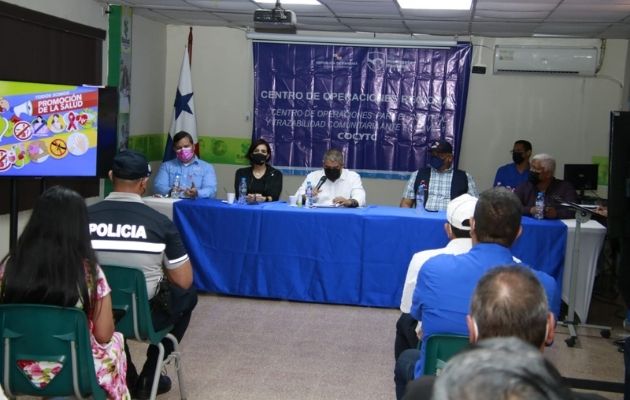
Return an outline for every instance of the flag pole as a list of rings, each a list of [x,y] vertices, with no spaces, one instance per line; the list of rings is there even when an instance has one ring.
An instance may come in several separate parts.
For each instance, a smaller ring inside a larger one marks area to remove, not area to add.
[[[191,68],[192,66],[192,56],[193,36],[193,29],[191,26],[189,30],[188,41],[188,45],[189,61]]]
[[[195,153],[199,156],[199,147],[197,135],[194,103],[192,83],[190,57],[192,53],[192,26],[189,31],[188,42],[184,52],[180,73],[180,77],[175,98],[173,115],[165,148],[163,161],[167,161],[171,159],[175,156],[173,149],[173,136],[180,131],[186,131],[191,135],[195,148]]]

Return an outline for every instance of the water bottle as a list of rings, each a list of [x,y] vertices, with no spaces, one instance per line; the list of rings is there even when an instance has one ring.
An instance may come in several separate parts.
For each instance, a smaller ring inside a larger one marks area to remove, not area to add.
[[[310,181],[307,181],[306,190],[305,189],[306,198],[306,202],[305,207],[309,208],[313,207],[313,195],[312,191],[313,191],[312,185]]]
[[[238,204],[246,204],[247,192],[247,185],[246,178],[242,177],[240,181],[239,188],[239,193]]]
[[[418,186],[416,196],[416,210],[419,211],[424,211],[425,190],[425,186],[423,182]]]
[[[538,192],[537,195],[535,205],[536,210],[535,211],[535,215],[534,215],[536,219],[541,219],[541,221],[544,217],[544,209],[545,205],[544,194],[543,192]]]
[[[178,173],[175,177],[173,184],[169,193],[169,197],[174,198],[179,198],[180,184],[180,176]]]

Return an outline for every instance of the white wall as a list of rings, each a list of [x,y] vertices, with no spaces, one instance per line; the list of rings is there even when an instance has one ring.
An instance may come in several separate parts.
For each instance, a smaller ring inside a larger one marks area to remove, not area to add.
[[[132,54],[131,77],[131,102],[130,135],[165,132],[163,125],[165,84],[166,68],[165,64],[166,58],[166,26],[160,23],[155,22],[138,15],[134,15],[132,25]],[[172,107],[168,107],[169,113]],[[171,106],[173,100],[171,95]]]
[[[627,40],[609,40],[602,69],[597,77],[584,77],[545,75],[494,75],[490,72],[485,75],[471,74],[467,109],[460,166],[473,174],[481,188],[491,186],[497,164],[510,162],[509,152],[515,140],[526,139],[532,142],[535,153],[546,152],[556,157],[558,167],[556,173],[559,178],[563,176],[563,163],[588,163],[594,155],[608,156],[609,111],[621,109],[622,87],[626,65]],[[475,64],[486,64],[491,72],[493,51],[485,47],[475,46]],[[599,45],[599,41],[573,41],[585,45]],[[483,45],[492,48],[496,42],[492,39],[485,39]],[[497,44],[504,42],[515,43],[512,39],[496,39]],[[565,44],[556,39],[553,44]],[[520,40],[525,44],[530,41]]]
[[[564,163],[589,163],[593,155],[604,156],[608,155],[608,124],[610,111],[620,109],[622,104],[622,87],[627,67],[628,40],[608,40],[602,69],[597,77],[577,77],[534,75],[494,75],[492,71],[493,49],[495,44],[532,44],[600,46],[600,40],[521,39],[474,38],[473,65],[486,65],[488,69],[485,75],[471,74],[465,124],[460,159],[460,168],[467,170],[475,177],[479,190],[491,186],[497,166],[511,161],[509,152],[514,141],[521,138],[532,141],[535,152],[546,152],[556,157],[558,166],[557,176],[562,177]],[[253,81],[252,48],[243,31],[237,29],[195,27],[192,71],[199,135],[218,136],[250,137],[252,129]],[[166,88],[164,96],[164,131],[169,129],[173,94],[177,83],[183,48],[187,39],[188,27],[168,26],[167,33]],[[364,179],[370,203],[398,205],[405,182],[397,180]],[[224,195],[223,186],[231,190],[236,166],[218,165],[219,197]],[[283,197],[297,188],[303,177],[287,176],[284,181]]]

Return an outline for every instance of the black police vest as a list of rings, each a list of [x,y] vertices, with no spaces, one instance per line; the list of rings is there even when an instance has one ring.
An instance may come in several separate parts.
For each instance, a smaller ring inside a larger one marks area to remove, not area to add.
[[[468,192],[468,181],[466,173],[462,170],[454,169],[452,177],[450,198],[453,199],[463,194]],[[426,167],[419,170],[414,185],[414,194],[416,193],[420,183],[424,181],[425,187],[424,201],[426,206],[426,204],[428,197],[428,188],[430,183],[431,169],[430,167]]]

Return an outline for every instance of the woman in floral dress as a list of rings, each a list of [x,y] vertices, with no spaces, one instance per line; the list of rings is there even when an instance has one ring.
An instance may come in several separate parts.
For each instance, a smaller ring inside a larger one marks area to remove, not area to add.
[[[110,289],[103,273],[98,265],[90,241],[87,212],[84,200],[78,193],[66,188],[55,186],[45,191],[37,201],[30,219],[18,241],[16,248],[5,257],[0,264],[0,303],[17,303],[46,304],[82,308],[88,317],[92,348],[98,382],[110,399],[131,399],[125,382],[126,372],[126,361],[122,335],[114,330]],[[61,368],[59,363],[35,360],[19,360],[18,364],[35,385],[46,386]]]

